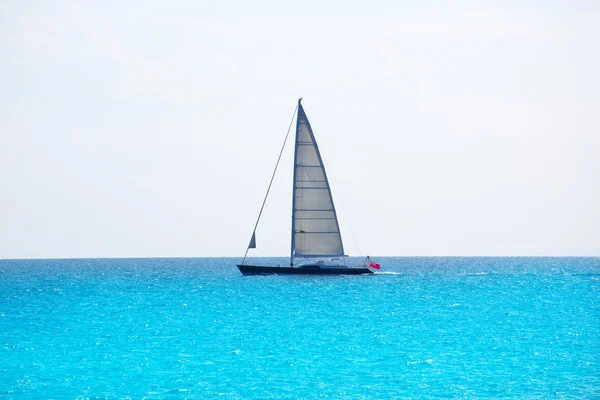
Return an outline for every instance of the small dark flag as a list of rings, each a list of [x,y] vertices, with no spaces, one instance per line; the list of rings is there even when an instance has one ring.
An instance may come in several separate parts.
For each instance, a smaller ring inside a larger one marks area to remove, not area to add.
[[[256,248],[256,244],[255,233],[254,231],[248,247],[249,249],[252,248]]]

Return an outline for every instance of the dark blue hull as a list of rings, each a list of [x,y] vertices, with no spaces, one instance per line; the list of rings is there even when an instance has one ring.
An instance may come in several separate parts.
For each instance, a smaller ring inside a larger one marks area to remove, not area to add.
[[[355,268],[351,267],[322,267],[318,265],[306,265],[299,267],[284,267],[262,266],[241,265],[237,265],[240,271],[244,275],[257,275],[280,274],[309,275],[350,275],[373,274],[373,273],[369,268],[359,267]]]

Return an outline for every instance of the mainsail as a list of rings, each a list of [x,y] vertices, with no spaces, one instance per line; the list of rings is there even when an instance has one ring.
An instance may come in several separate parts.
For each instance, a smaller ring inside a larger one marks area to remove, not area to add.
[[[296,133],[294,171],[291,257],[319,257],[342,256],[344,252],[336,213],[324,165],[308,119],[299,100]]]

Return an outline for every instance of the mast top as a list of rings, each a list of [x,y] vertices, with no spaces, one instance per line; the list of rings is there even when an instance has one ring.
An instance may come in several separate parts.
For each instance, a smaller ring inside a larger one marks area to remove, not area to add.
[[[299,98],[298,103],[300,105],[303,98]]]

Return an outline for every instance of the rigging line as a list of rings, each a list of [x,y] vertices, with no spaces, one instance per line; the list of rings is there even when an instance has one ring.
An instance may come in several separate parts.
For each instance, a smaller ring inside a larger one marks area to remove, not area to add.
[[[346,221],[345,224],[350,231],[354,245],[358,251],[358,256],[362,256],[363,254],[356,236],[353,227],[349,221],[350,221],[348,214],[345,209],[343,202],[342,202],[338,200],[338,208],[341,212],[341,215],[344,221]],[[340,228],[340,235],[341,233],[341,226]]]
[[[256,250],[257,250],[264,254],[268,257],[274,257],[271,254],[259,248],[256,248]]]
[[[349,229],[352,237],[353,244],[358,252],[358,256],[362,257],[363,253],[360,247],[359,242],[356,235],[352,225],[351,226],[349,215],[346,211],[343,201],[339,197],[336,201],[338,212],[339,210],[341,216],[345,222],[344,230]],[[340,230],[340,236],[342,228],[338,220],[338,227]],[[335,167],[328,166],[329,169],[335,171]],[[333,180],[334,185],[336,185],[335,176]],[[334,172],[333,176],[337,175]]]
[[[271,187],[279,164],[293,123],[299,106],[296,106],[283,143],[282,147],[273,172],[268,188],[266,193],[261,207],[259,213],[258,217],[253,230],[253,238],[254,236],[264,208]],[[250,243],[247,248],[243,259],[242,264],[243,265],[247,256],[248,252],[250,248]]]
[[[359,253],[359,256],[362,256],[363,254],[358,241],[355,235],[355,233],[351,224],[349,223],[348,223],[355,246],[356,246]]]

